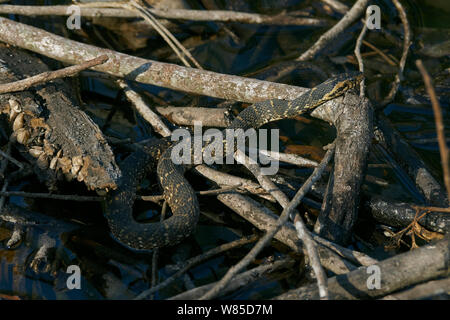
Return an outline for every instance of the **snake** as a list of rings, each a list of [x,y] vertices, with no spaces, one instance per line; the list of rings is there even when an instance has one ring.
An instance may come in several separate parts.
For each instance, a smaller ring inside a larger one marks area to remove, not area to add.
[[[184,176],[190,165],[176,164],[172,161],[171,154],[176,143],[165,137],[132,153],[120,164],[122,175],[118,182],[117,189],[109,192],[104,207],[104,215],[106,219],[113,239],[128,248],[140,251],[175,245],[179,243],[194,232],[200,215],[199,203],[195,191]],[[363,74],[359,72],[348,72],[334,76],[313,88],[309,89],[294,100],[272,99],[254,103],[246,108],[237,115],[226,129],[241,129],[258,128],[267,123],[283,119],[291,118],[310,111],[324,103],[342,95],[351,89],[356,87],[363,78]],[[172,214],[169,218],[159,222],[141,223],[135,220],[133,216],[133,205],[138,187],[144,178],[155,169],[164,198],[171,210]]]

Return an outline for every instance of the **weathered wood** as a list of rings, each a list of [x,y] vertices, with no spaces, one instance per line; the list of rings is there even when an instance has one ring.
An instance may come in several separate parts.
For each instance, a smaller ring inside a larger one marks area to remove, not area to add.
[[[373,271],[367,272],[367,267],[361,267],[356,270],[344,275],[339,275],[328,280],[328,288],[331,299],[364,299],[381,297],[406,287],[442,276],[449,276],[450,239],[446,238],[434,244],[429,245],[393,257],[382,261],[376,265],[380,268],[380,288],[369,289],[367,284],[369,276],[373,275]],[[318,299],[319,295],[317,285],[313,284],[295,289],[276,297],[276,299],[291,300]]]
[[[342,104],[340,109],[335,111],[331,120],[336,127],[338,136],[336,144],[336,149],[333,173],[330,177],[321,212],[319,216],[314,229],[316,233],[334,242],[345,244],[350,238],[353,225],[356,221],[358,212],[360,188],[364,180],[366,166],[366,162],[372,135],[372,109],[368,100],[352,95],[346,95],[342,100]]]
[[[47,182],[58,176],[83,181],[89,189],[100,189],[115,188],[120,172],[110,148],[97,125],[81,110],[77,106],[74,93],[64,80],[55,80],[49,83],[21,92],[0,95],[0,110],[7,115],[12,127],[12,139],[16,141],[19,148],[27,159],[35,164],[35,168],[39,176]],[[47,66],[38,58],[18,49],[12,48],[2,44],[0,48],[0,58],[2,62],[2,72],[0,76],[0,82],[5,83],[25,78],[49,70]]]

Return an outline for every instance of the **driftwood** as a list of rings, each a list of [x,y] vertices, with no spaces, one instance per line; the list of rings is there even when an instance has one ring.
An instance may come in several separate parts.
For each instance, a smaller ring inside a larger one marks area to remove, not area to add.
[[[386,259],[377,264],[380,269],[381,284],[379,289],[369,289],[367,284],[369,276],[373,275],[373,271],[368,273],[367,267],[361,267],[356,270],[343,275],[336,276],[328,280],[328,288],[331,299],[360,299],[377,298],[418,283],[436,278],[442,276],[449,276],[449,270],[450,240],[447,238],[433,244]],[[276,298],[288,300],[297,299],[318,299],[318,294],[317,285],[310,285],[292,290]]]
[[[58,177],[65,176],[68,180],[76,179],[84,182],[89,189],[100,189],[115,188],[120,172],[115,162],[113,154],[97,125],[83,112],[77,106],[72,89],[62,80],[54,80],[53,82],[33,88],[24,92],[4,94],[0,96],[1,112],[8,115],[13,133],[11,137],[17,142],[18,147],[29,161],[35,164],[34,169],[46,182],[53,181]],[[2,45],[0,51],[3,71],[0,82],[5,83],[15,81],[40,73],[48,71],[48,67],[39,59],[23,51]]]

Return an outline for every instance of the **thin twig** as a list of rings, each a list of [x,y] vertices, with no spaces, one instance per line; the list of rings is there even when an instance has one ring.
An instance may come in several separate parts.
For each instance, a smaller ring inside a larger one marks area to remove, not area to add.
[[[276,225],[271,228],[258,242],[246,256],[237,264],[230,268],[226,274],[214,287],[201,297],[202,300],[213,299],[231,281],[235,275],[248,265],[273,237],[284,223],[286,223],[291,213],[296,207],[315,182],[320,178],[328,163],[332,158],[335,149],[333,144],[327,152],[321,162],[297,193],[287,207],[283,209],[282,213],[277,221]]]
[[[173,35],[168,29],[164,26],[151,14],[149,10],[143,7],[135,1],[133,0],[123,6],[126,8],[130,8],[135,10],[141,14],[142,18],[148,22],[163,38],[186,66],[189,67],[191,66],[188,61],[185,60],[184,56],[188,57],[191,61],[198,69],[203,69],[200,65],[196,60],[190,53]],[[179,48],[181,51],[180,53]]]
[[[178,278],[188,270],[194,266],[216,255],[224,252],[228,250],[242,246],[254,242],[259,238],[256,236],[252,236],[250,237],[242,238],[226,244],[221,245],[210,250],[202,254],[192,258],[186,261],[183,266],[181,266],[177,272],[159,284],[149,289],[144,291],[135,298],[137,300],[144,299],[148,296],[161,289],[167,286],[171,283]]]
[[[31,193],[20,191],[0,191],[0,196],[9,197],[15,196],[29,198],[35,198],[48,199],[61,200],[78,201],[82,202],[87,201],[103,201],[105,197],[97,196],[89,196],[69,195],[65,195],[45,193]]]
[[[160,252],[159,248],[155,248],[153,252],[152,259],[152,266],[151,283],[151,287],[155,287],[157,285],[158,277],[157,267],[158,263],[159,252]],[[164,201],[163,205],[162,206],[160,218],[160,222],[162,222],[165,218],[167,210],[167,201]],[[153,295],[150,297],[153,298]]]
[[[316,276],[318,288],[319,288],[319,295],[322,300],[328,300],[329,298],[327,283],[327,276],[320,262],[316,245],[315,241],[312,239],[310,234],[302,220],[299,214],[297,214],[294,220],[294,225],[297,232],[298,238],[302,240],[305,245],[308,255],[310,265],[313,269]]]
[[[328,296],[326,282],[326,275],[320,263],[315,243],[311,236],[296,210],[292,210],[291,216],[295,216],[295,225],[299,239],[305,244],[307,254],[310,260],[311,265],[316,275],[317,281],[319,288],[321,299],[328,299]],[[266,175],[262,174],[261,169],[255,161],[245,155],[242,151],[238,150],[236,153],[236,160],[239,161],[247,167],[257,179],[261,186],[274,197],[283,208],[286,208],[289,204],[289,199]]]
[[[6,156],[0,163],[0,176],[4,177],[4,174],[6,170],[8,162]],[[5,199],[6,199],[4,195],[0,194],[0,213],[4,212],[3,211],[3,208],[5,203]],[[8,179],[4,179],[4,182],[2,187],[1,192],[6,192],[7,189],[9,184],[9,180]],[[11,149],[11,141],[8,141],[7,145],[6,154],[9,155],[10,155]]]
[[[196,194],[201,195],[216,195],[227,192],[232,191],[242,186],[242,184],[239,184],[231,186],[225,187],[219,189],[213,190],[197,191]],[[145,201],[158,202],[164,199],[164,195],[158,195],[154,196],[136,196],[137,198],[142,200]]]
[[[375,46],[373,45],[369,42],[365,40],[362,40],[362,43],[373,50],[374,52],[378,54],[392,66],[397,66],[397,63],[394,61],[382,51]]]
[[[108,59],[107,55],[103,55],[96,58],[77,65],[67,67],[59,70],[44,72],[40,74],[21,80],[9,83],[4,84],[0,84],[0,94],[11,92],[15,92],[25,90],[32,86],[36,85],[60,78],[69,77],[73,76],[86,69],[105,63]]]
[[[0,155],[14,164],[21,169],[25,168],[24,167],[24,165],[5,152],[1,150],[0,151]]]
[[[219,293],[223,295],[236,290],[244,286],[254,282],[261,278],[264,274],[271,272],[280,268],[288,268],[292,266],[294,261],[290,258],[283,258],[285,259],[278,260],[274,262],[265,263],[259,266],[237,275],[233,278],[233,282],[227,284],[227,286]],[[195,288],[177,295],[169,298],[169,300],[188,300],[199,299],[204,293],[209,291],[221,281],[209,284]]]
[[[319,0],[322,2],[328,5],[333,9],[338,12],[342,14],[345,14],[349,9],[350,8],[346,5],[336,0]]]
[[[274,16],[252,13],[223,10],[204,10],[156,8],[149,8],[149,11],[158,18],[179,20],[200,21],[235,22],[253,24],[286,25],[322,26],[327,25],[326,20],[313,18],[294,17],[289,15],[278,15]],[[64,16],[69,16],[71,13],[66,10],[70,7],[66,5],[24,6],[26,5],[0,5],[0,14],[13,14],[29,16],[51,16],[55,15]],[[80,3],[80,12],[82,17],[89,18],[111,17],[122,18],[141,18],[140,14],[134,11],[127,10],[120,8],[111,8],[110,2],[102,3]]]
[[[367,23],[364,23],[360,35],[359,35],[356,43],[354,52],[358,62],[360,72],[364,73],[364,66],[363,59],[361,55],[361,46],[363,42],[363,39],[367,31]],[[360,83],[360,97],[364,97],[365,95],[365,80],[364,77]]]
[[[435,121],[439,147],[443,171],[444,178],[444,182],[447,190],[448,198],[450,200],[450,178],[449,155],[449,150],[445,138],[445,129],[444,127],[442,111],[433,86],[431,78],[424,66],[421,60],[416,60],[416,65],[420,72],[423,78],[427,92],[429,94],[433,110]]]
[[[332,40],[340,33],[344,30],[352,23],[363,13],[367,6],[369,0],[358,0],[353,6],[343,17],[339,22],[321,36],[316,43],[312,46],[299,57],[295,60],[299,61],[303,61],[310,60]]]
[[[399,64],[399,68],[393,83],[390,91],[388,95],[382,103],[382,105],[386,105],[388,103],[393,100],[398,90],[401,80],[403,80],[403,73],[405,66],[407,57],[411,43],[411,31],[410,27],[405,10],[401,4],[398,0],[392,0],[399,14],[400,18],[402,22],[404,34],[402,54]]]
[[[132,102],[136,109],[142,116],[146,121],[150,123],[155,131],[164,137],[168,136],[172,133],[170,130],[158,116],[158,115],[153,112],[148,106],[139,94],[130,87],[128,85],[124,80],[119,79],[117,82],[121,89],[123,89],[124,93],[128,100]]]
[[[172,64],[136,57],[71,40],[28,25],[0,17],[0,40],[9,44],[38,53],[65,63],[76,64],[90,57],[94,58],[101,54],[107,54],[110,59],[105,64],[94,67],[96,70],[125,79],[182,91],[190,93],[225,99],[251,103],[271,99],[278,99],[293,100],[308,90],[301,87],[224,74],[203,70],[188,68]],[[333,100],[323,104],[324,107],[337,103]]]

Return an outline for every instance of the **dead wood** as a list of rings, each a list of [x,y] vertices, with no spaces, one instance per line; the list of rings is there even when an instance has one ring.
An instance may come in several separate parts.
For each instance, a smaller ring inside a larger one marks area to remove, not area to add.
[[[412,204],[392,201],[387,201],[378,197],[373,197],[365,203],[365,213],[369,214],[377,221],[384,224],[395,227],[405,227],[414,221],[417,212],[415,207]],[[450,216],[448,212],[430,212],[421,219],[419,220],[419,224],[432,231],[443,233],[446,233],[450,231]]]
[[[337,130],[336,151],[333,172],[330,177],[322,208],[314,229],[319,235],[339,244],[345,244],[350,239],[352,228],[357,218],[359,203],[360,188],[364,180],[366,162],[372,135],[372,109],[368,100],[352,95],[346,95],[342,100],[340,109],[336,110],[331,119]]]
[[[429,245],[393,257],[382,261],[377,264],[380,269],[381,284],[379,288],[368,289],[368,279],[374,272],[367,272],[367,267],[362,267],[349,273],[328,279],[328,288],[331,299],[362,299],[377,298],[418,283],[433,279],[441,276],[445,276],[449,274],[450,239],[446,238],[434,244]],[[319,296],[316,284],[298,288],[276,297],[276,299],[290,300],[305,299],[318,299]]]

